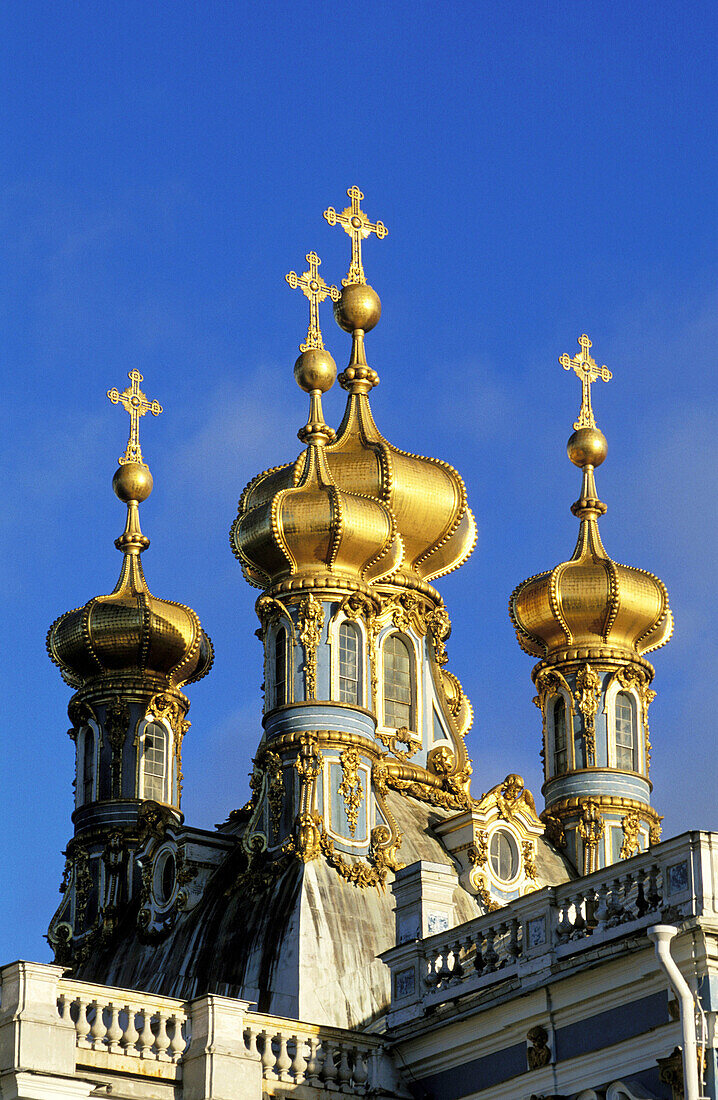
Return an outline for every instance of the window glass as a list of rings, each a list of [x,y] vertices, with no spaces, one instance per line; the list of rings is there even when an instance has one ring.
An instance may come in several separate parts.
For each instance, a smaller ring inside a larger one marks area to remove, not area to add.
[[[383,670],[384,722],[386,726],[397,729],[405,727],[413,730],[412,681],[412,663],[410,651],[406,642],[399,635],[391,635],[385,643],[383,653]]]
[[[519,868],[519,853],[515,839],[511,833],[504,829],[498,829],[492,834],[490,842],[490,859],[493,872],[496,878],[503,882],[510,882],[517,876]]]
[[[84,730],[82,769],[82,798],[84,803],[92,802],[94,794],[95,738],[92,727],[88,726]]]
[[[343,622],[339,630],[339,699],[343,702],[353,704],[359,704],[359,634],[358,629],[353,623]]]
[[[286,703],[286,632],[283,627],[278,630],[275,639],[275,705],[279,706]]]
[[[561,774],[567,770],[567,736],[566,705],[563,697],[558,697],[553,705],[553,732],[554,736],[553,751],[553,774]]]
[[[149,723],[145,730],[143,744],[143,798],[164,801],[165,776],[166,768],[166,740],[165,731],[157,723]]]
[[[635,717],[634,701],[631,695],[625,692],[619,692],[616,697],[615,708],[615,732],[616,766],[622,769],[632,771],[636,770],[636,756]]]

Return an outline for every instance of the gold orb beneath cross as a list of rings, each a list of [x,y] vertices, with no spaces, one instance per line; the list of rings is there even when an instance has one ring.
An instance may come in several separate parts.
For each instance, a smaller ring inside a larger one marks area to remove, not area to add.
[[[570,437],[567,444],[567,453],[570,460],[577,466],[582,468],[589,465],[597,467],[605,460],[607,453],[607,440],[598,427],[585,427],[577,430]]]
[[[334,359],[325,348],[305,350],[297,359],[294,368],[295,379],[300,387],[307,393],[317,391],[324,393],[330,389],[336,379],[337,369]]]
[[[133,500],[140,503],[147,499],[153,490],[153,479],[149,467],[142,463],[134,462],[121,463],[113,476],[113,488],[117,497],[126,504]]]
[[[350,333],[358,329],[368,332],[375,327],[381,317],[381,304],[379,296],[372,287],[364,283],[353,283],[343,288],[339,299],[334,305],[335,318],[340,327]]]

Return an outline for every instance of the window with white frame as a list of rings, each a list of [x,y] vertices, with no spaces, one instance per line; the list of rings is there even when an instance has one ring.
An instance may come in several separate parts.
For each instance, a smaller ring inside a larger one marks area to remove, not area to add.
[[[359,631],[356,625],[346,621],[341,623],[339,630],[339,701],[351,704],[360,704],[360,665],[359,661],[360,647],[360,640]]]
[[[491,837],[489,845],[489,855],[492,871],[496,879],[504,883],[513,881],[517,876],[520,868],[520,858],[518,846],[513,834],[506,829],[500,828],[494,831]]]
[[[553,775],[560,775],[567,770],[568,755],[567,748],[567,714],[565,698],[559,696],[552,702],[553,750]]]
[[[637,764],[636,711],[635,700],[631,694],[622,690],[616,694],[614,706],[615,730],[615,767],[629,771],[637,771]]]
[[[413,658],[408,644],[400,635],[394,634],[388,637],[383,648],[383,687],[384,721],[385,726],[397,729],[404,728],[415,729],[413,679]]]
[[[276,633],[274,647],[274,706],[279,706],[287,702],[287,633],[285,627],[280,627]]]
[[[167,748],[167,734],[165,729],[157,723],[149,723],[144,729],[142,755],[143,798],[162,802],[166,800],[165,794],[168,757]]]

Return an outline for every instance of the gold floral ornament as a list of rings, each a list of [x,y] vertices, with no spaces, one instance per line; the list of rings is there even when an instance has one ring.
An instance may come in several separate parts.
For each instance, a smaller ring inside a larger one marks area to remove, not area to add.
[[[351,836],[355,837],[359,811],[363,798],[363,785],[359,776],[360,757],[357,749],[347,749],[340,753],[340,760],[342,771],[342,781],[338,788],[339,793],[343,796],[346,815]]]
[[[586,427],[595,428],[596,424],[591,403],[591,384],[599,378],[607,382],[612,378],[612,373],[605,365],[599,366],[591,356],[589,350],[592,346],[592,342],[586,334],[582,334],[577,340],[582,350],[571,359],[566,352],[559,357],[559,362],[565,370],[573,369],[582,382],[582,403],[578,419],[574,424],[574,429],[578,430]]]
[[[144,465],[139,440],[139,418],[149,412],[157,418],[164,410],[157,400],[148,400],[140,388],[140,384],[143,380],[143,376],[136,368],[128,373],[131,385],[121,393],[114,387],[107,391],[107,396],[113,404],[122,404],[130,417],[130,433],[125,454],[118,459],[120,465],[133,462]]]
[[[350,267],[346,278],[341,281],[343,286],[366,283],[361,256],[361,240],[368,238],[373,232],[380,240],[388,235],[388,228],[378,219],[375,223],[371,223],[359,206],[365,196],[356,185],[346,190],[352,204],[339,213],[331,206],[322,214],[330,226],[339,224],[351,238],[352,246],[352,255]]]
[[[340,292],[335,285],[328,286],[318,271],[321,261],[316,252],[312,251],[305,256],[310,268],[301,277],[291,270],[285,277],[287,282],[293,289],[300,288],[309,301],[310,305],[310,321],[306,341],[299,346],[301,352],[316,349],[323,350],[324,346],[319,325],[319,304],[329,296],[335,303],[340,298]]]

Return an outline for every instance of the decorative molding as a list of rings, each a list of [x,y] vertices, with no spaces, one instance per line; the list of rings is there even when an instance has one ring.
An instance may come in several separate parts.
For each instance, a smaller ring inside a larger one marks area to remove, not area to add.
[[[600,812],[598,801],[588,798],[581,803],[581,814],[578,825],[578,831],[584,845],[583,874],[587,875],[598,868],[598,845],[604,833],[605,822]]]
[[[623,836],[622,846],[620,852],[620,858],[625,859],[629,858],[638,852],[639,846],[639,837],[640,819],[638,813],[634,810],[627,813],[622,819],[621,823]]]
[[[349,748],[342,751],[339,757],[342,771],[342,781],[337,789],[344,799],[345,810],[351,837],[355,837],[359,811],[363,798],[363,786],[359,776],[360,756],[356,749]]]
[[[321,633],[325,616],[321,602],[314,595],[309,595],[298,604],[297,623],[299,638],[304,648],[305,654],[305,662],[302,670],[305,677],[305,696],[309,701],[316,698],[317,649],[321,639]]]
[[[601,693],[601,676],[587,663],[578,672],[576,676],[576,686],[577,690],[576,701],[584,719],[584,742],[586,750],[586,763],[590,766],[595,765],[596,753],[595,730],[595,720]]]

